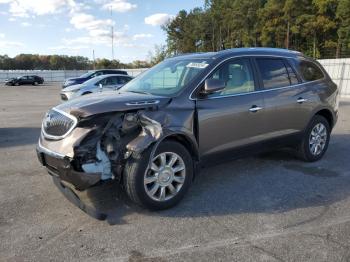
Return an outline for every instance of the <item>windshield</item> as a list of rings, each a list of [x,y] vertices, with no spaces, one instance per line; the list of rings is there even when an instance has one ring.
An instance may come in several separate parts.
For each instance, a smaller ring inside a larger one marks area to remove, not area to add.
[[[84,74],[79,77],[84,78],[88,77],[94,73],[95,72],[88,72]]]
[[[197,59],[179,60],[170,59],[163,62],[150,69],[139,76],[122,87],[120,91],[132,92],[147,93],[158,95],[170,96],[178,92],[208,66],[208,60],[201,59]]]

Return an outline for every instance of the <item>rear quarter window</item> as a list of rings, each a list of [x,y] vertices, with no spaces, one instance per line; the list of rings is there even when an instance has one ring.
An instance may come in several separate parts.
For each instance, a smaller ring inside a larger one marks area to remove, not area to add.
[[[324,78],[324,75],[320,68],[315,64],[312,62],[303,60],[299,62],[299,70],[302,77],[306,82],[318,80]]]

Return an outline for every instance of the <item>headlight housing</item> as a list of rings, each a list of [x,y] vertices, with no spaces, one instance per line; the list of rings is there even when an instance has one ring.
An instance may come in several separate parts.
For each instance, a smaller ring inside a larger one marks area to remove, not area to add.
[[[81,88],[77,88],[79,89],[74,89],[69,91],[69,92],[74,93],[78,92],[78,90],[79,92]]]

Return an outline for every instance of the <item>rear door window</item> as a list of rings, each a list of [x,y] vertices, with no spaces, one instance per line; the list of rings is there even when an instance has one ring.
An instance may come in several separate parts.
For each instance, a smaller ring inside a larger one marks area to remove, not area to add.
[[[120,77],[122,76],[118,77],[118,84],[124,84],[130,81],[130,78],[126,77]]]
[[[289,86],[291,83],[287,69],[283,60],[284,59],[266,58],[257,58],[256,60],[262,81],[263,81],[263,86],[265,90]]]
[[[324,75],[320,68],[318,66],[311,62],[309,61],[303,60],[299,63],[299,67],[300,73],[303,79],[308,82],[318,80],[324,78]]]

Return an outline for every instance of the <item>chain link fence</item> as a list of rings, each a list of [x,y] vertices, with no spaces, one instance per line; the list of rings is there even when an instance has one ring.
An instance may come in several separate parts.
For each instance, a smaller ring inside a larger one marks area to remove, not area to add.
[[[350,58],[342,58],[340,59],[328,59],[318,60],[328,73],[334,82],[337,84],[341,91],[341,95],[344,96],[350,96]]]

